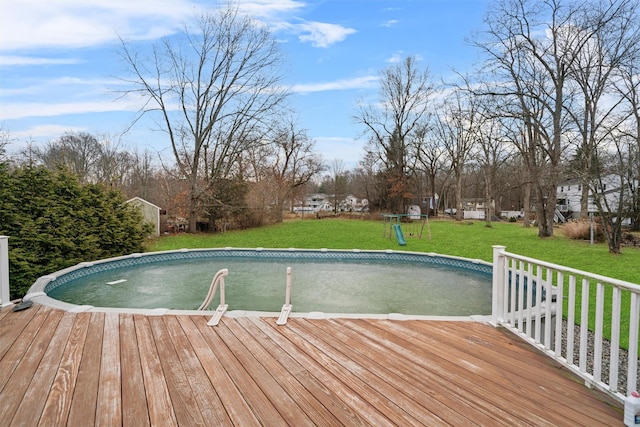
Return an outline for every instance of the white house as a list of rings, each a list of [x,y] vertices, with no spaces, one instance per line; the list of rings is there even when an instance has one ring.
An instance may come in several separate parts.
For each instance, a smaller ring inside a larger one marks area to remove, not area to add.
[[[580,216],[581,210],[582,184],[579,180],[568,180],[560,183],[557,188],[557,208],[563,215],[577,218]],[[620,195],[620,176],[612,174],[601,178],[602,187],[602,193],[607,200],[608,205],[611,207],[617,206],[618,199]],[[589,189],[587,209],[588,213],[596,213],[598,210],[593,198],[593,192]],[[634,184],[637,189],[638,185],[637,180]]]
[[[334,210],[333,202],[334,202],[332,195],[320,193],[306,195],[304,205],[298,205],[293,208],[294,212],[309,212],[332,211]],[[339,207],[338,208],[339,211],[360,211],[365,210],[368,206],[368,199],[359,199],[352,195],[348,195],[338,203]]]
[[[135,206],[140,210],[145,221],[151,223],[154,227],[154,233],[156,236],[160,235],[160,214],[161,208],[139,197],[134,197],[134,198],[127,200],[126,203],[129,203]]]

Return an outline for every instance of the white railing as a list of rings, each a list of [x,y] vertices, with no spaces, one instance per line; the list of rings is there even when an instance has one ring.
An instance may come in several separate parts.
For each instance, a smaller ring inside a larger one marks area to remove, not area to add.
[[[225,302],[225,292],[224,277],[228,275],[228,269],[220,269],[214,276],[211,283],[208,294],[198,310],[206,310],[211,303],[215,295],[218,285],[220,286],[220,303],[212,317],[207,324],[211,326],[216,326],[228,308],[228,306]]]
[[[287,275],[285,289],[285,301],[283,306],[279,317],[275,324],[280,325],[278,326],[286,325],[288,318],[292,310],[291,297],[291,288],[292,284],[291,281],[292,271],[291,267],[287,267],[286,274]]]
[[[506,252],[504,246],[493,246],[493,283],[492,320],[494,324],[506,327],[556,360],[584,379],[587,385],[596,387],[621,401],[632,391],[638,389],[638,329],[640,318],[640,285],[598,275],[514,254]],[[620,349],[621,339],[628,338],[627,351]],[[626,354],[626,375],[621,372],[620,366]],[[608,374],[603,372],[608,364]]]
[[[11,305],[10,298],[9,271],[8,236],[0,236],[0,307]]]

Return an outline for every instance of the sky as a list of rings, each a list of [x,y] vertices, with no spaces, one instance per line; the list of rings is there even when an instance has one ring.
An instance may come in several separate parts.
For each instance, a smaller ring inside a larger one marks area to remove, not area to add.
[[[222,0],[0,0],[0,128],[12,138],[7,151],[15,153],[25,148],[29,140],[34,146],[54,140],[67,132],[86,132],[116,140],[126,149],[157,152],[161,156],[171,156],[168,141],[151,120],[145,119],[131,125],[140,106],[119,96],[127,70],[118,57],[119,38],[141,45],[148,46],[177,32],[198,10],[216,8],[228,1]],[[292,90],[290,103],[297,113],[298,123],[315,142],[315,149],[329,165],[337,159],[349,168],[355,167],[364,154],[363,127],[354,120],[358,102],[375,103],[378,97],[380,71],[409,56],[417,57],[420,68],[428,68],[435,81],[450,79],[454,72],[471,71],[479,53],[467,43],[481,29],[489,0],[238,0],[237,5],[270,28],[285,56],[285,82]]]

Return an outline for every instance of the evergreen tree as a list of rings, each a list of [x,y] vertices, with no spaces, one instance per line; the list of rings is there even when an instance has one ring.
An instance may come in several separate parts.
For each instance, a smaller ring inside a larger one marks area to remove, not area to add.
[[[84,261],[89,261],[143,251],[145,238],[150,234],[150,225],[144,223],[141,214],[132,206],[126,204],[123,194],[93,184],[81,185],[76,177],[65,171],[50,171],[43,167],[24,167],[10,171],[6,165],[0,165],[0,235],[10,236],[9,250],[11,297],[15,298],[24,295],[37,278]]]

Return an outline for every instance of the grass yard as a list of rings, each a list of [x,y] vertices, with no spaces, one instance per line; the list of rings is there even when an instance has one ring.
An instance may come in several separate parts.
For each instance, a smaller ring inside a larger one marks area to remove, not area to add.
[[[518,223],[498,222],[489,228],[481,221],[468,221],[458,222],[447,219],[430,219],[428,228],[424,228],[422,238],[412,237],[409,232],[419,233],[419,226],[403,224],[403,229],[407,242],[406,246],[399,246],[394,237],[384,237],[385,223],[381,221],[350,219],[307,219],[303,220],[290,220],[280,224],[254,229],[227,232],[223,234],[184,234],[161,237],[149,245],[148,251],[171,250],[185,248],[206,248],[225,247],[248,248],[258,247],[271,248],[290,248],[368,249],[377,250],[390,249],[444,254],[484,260],[492,262],[492,245],[503,245],[507,247],[507,251],[631,282],[640,284],[640,248],[624,248],[621,255],[610,255],[606,243],[591,245],[587,242],[568,239],[563,236],[561,225],[556,229],[554,237],[543,239],[537,238],[537,227],[524,228]],[[430,230],[431,239],[427,238]]]

